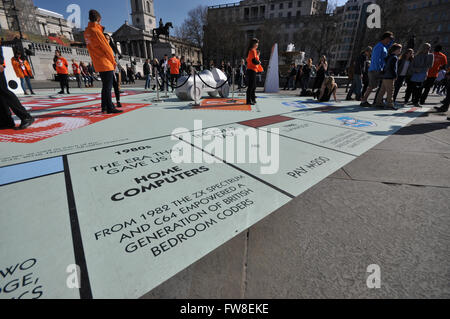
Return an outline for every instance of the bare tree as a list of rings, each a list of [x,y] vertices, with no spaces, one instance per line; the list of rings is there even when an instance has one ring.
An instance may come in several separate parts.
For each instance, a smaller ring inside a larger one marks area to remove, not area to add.
[[[335,41],[337,30],[337,21],[336,17],[330,14],[319,14],[308,17],[304,20],[304,26],[301,31],[295,34],[295,42],[297,46],[305,50],[307,55],[317,58],[323,55],[329,56],[331,52],[331,47]]]
[[[205,28],[204,47],[204,56],[209,60],[214,60],[217,64],[221,61],[229,61],[233,63],[237,62],[243,56],[245,48],[245,35],[239,28],[237,24],[228,22],[224,19],[219,17],[208,17],[207,24]]]
[[[183,40],[201,47],[203,46],[204,38],[204,28],[207,22],[207,7],[201,5],[193,9],[188,12],[188,17],[184,21],[181,27],[177,27],[175,31],[175,35]]]

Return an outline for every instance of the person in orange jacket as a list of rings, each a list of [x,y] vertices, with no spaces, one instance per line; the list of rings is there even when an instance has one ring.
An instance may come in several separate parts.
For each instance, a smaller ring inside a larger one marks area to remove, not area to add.
[[[178,78],[179,78],[180,72],[181,63],[179,59],[177,58],[175,54],[172,54],[172,57],[168,62],[170,69],[170,81],[172,88],[172,92],[174,91],[174,87],[176,86]]]
[[[112,91],[114,79],[114,71],[116,68],[117,63],[112,49],[104,34],[104,27],[100,25],[101,20],[101,16],[99,12],[95,10],[89,10],[89,19],[90,21],[84,33],[84,35],[89,53],[91,57],[95,71],[99,73],[102,80],[103,87],[102,90],[102,112],[105,112],[109,114],[114,113],[120,113],[123,111],[115,109],[112,99],[111,91]]]
[[[80,67],[73,58],[72,63],[72,67],[73,73],[76,78],[78,86],[78,88],[81,88],[81,71]]]
[[[5,70],[6,66],[4,58],[3,53],[2,47],[0,45],[0,130],[5,129],[15,129],[15,123],[11,115],[11,110],[21,119],[21,123],[18,129],[25,129],[29,127],[35,120],[27,111],[23,106],[20,101],[17,97],[13,92],[9,90],[7,82],[5,75]]]
[[[28,95],[25,84],[27,85],[30,92],[33,96],[35,94],[33,91],[30,80],[33,75],[32,72],[31,68],[27,60],[23,59],[22,55],[20,52],[16,52],[14,56],[11,60],[12,65],[17,76],[20,79],[22,88],[26,96],[27,95]]]
[[[247,61],[247,76],[248,82],[247,95],[247,99],[246,104],[251,105],[256,105],[256,84],[257,86],[256,78],[256,74],[262,70],[261,63],[257,51],[259,44],[259,40],[253,37],[250,41],[247,52],[248,52]]]
[[[56,69],[58,79],[59,79],[61,90],[58,94],[64,94],[64,88],[68,89],[67,90],[67,94],[70,94],[69,90],[69,86],[68,73],[69,75],[68,66],[69,66],[67,61],[63,56],[62,58],[61,51],[59,50],[55,50],[54,65],[55,71]]]

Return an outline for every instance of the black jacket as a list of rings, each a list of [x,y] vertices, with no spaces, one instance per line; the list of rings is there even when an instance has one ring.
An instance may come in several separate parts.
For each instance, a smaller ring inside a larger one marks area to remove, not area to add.
[[[396,55],[392,54],[385,58],[386,63],[385,67],[383,71],[383,79],[396,79],[398,76],[398,58]]]
[[[151,73],[150,64],[146,63],[145,63],[143,67],[143,70],[144,76],[150,75]]]
[[[306,64],[302,67],[302,78],[306,79],[310,78],[311,74],[311,71],[313,69]]]

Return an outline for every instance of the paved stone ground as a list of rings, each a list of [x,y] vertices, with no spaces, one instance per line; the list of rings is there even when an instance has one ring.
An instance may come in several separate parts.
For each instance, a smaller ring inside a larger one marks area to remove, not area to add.
[[[429,113],[415,121],[333,175],[323,181],[262,221],[147,294],[142,298],[450,298],[450,123],[444,114]],[[377,263],[381,268],[381,289],[367,289],[367,266]],[[438,105],[442,97],[431,95],[429,103]],[[339,90],[338,98],[344,100],[345,90]],[[281,91],[281,94],[295,94],[291,92]]]

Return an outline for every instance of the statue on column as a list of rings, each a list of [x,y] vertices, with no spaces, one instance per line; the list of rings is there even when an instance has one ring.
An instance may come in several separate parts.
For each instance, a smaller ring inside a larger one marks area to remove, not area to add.
[[[153,37],[155,42],[159,42],[157,41],[159,40],[161,35],[162,35],[166,36],[167,40],[168,41],[169,41],[170,33],[170,28],[173,28],[173,26],[172,22],[169,22],[164,25],[162,18],[161,18],[159,22],[159,28],[153,29]]]

